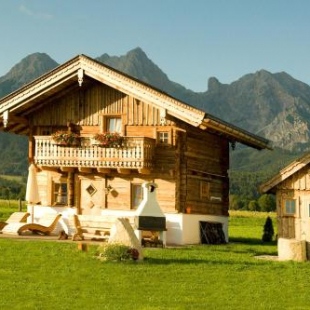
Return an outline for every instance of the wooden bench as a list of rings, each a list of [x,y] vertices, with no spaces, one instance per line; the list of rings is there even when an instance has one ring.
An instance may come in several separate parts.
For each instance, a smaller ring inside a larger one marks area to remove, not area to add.
[[[111,227],[112,227],[118,217],[112,216],[85,215],[73,215],[69,220],[69,225],[74,228],[74,232],[71,239],[77,241],[84,240],[85,238],[95,240],[107,240],[109,239]]]

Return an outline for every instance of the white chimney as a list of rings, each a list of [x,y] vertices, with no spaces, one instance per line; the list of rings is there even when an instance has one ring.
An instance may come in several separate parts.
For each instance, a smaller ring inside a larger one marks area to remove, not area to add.
[[[138,207],[136,211],[136,216],[144,216],[161,217],[165,217],[165,216],[160,207],[157,200],[156,195],[157,184],[152,182],[142,183],[143,191],[143,199]]]

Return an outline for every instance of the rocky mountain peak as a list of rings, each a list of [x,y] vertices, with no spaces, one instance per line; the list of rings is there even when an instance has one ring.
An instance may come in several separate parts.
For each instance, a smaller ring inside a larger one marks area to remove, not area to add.
[[[208,91],[211,92],[218,92],[220,89],[222,84],[219,81],[216,77],[210,77],[208,81]]]
[[[34,53],[27,56],[14,66],[12,68],[7,74],[0,78],[0,97],[4,96],[17,89],[23,85],[31,81],[45,73],[55,68],[58,64],[51,57],[44,53]]]
[[[37,77],[37,76],[45,73],[50,70],[54,68],[58,65],[52,58],[45,53],[34,53],[29,55],[24,58],[9,71],[6,76],[10,78],[16,78],[20,79],[26,76],[24,75]]]

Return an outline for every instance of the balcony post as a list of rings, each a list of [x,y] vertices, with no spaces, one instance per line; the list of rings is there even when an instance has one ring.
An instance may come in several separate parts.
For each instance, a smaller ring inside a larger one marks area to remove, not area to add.
[[[67,201],[68,207],[73,207],[74,205],[74,173],[72,172],[68,172],[67,179],[67,186],[68,194]]]

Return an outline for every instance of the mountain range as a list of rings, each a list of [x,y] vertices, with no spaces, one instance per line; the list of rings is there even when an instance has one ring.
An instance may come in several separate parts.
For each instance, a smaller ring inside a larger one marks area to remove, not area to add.
[[[99,56],[96,60],[134,77],[155,87],[182,101],[205,111],[230,123],[271,140],[275,151],[256,151],[243,146],[238,146],[232,154],[232,169],[252,171],[259,171],[263,169],[274,171],[293,158],[309,150],[310,120],[310,86],[294,78],[285,72],[273,73],[263,70],[247,74],[230,84],[223,84],[215,77],[209,78],[207,91],[198,93],[170,80],[166,74],[155,64],[149,59],[144,51],[138,47],[119,57],[106,54]],[[35,53],[25,57],[0,79],[0,98],[6,95],[59,65],[46,53]],[[10,137],[14,147],[7,144],[3,148],[14,152],[16,144],[14,138]],[[0,171],[8,172],[0,162]],[[7,134],[1,133],[2,136]]]

